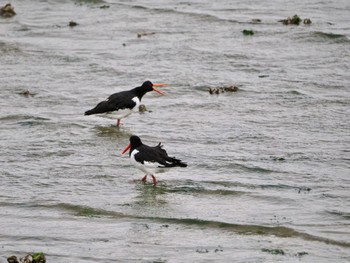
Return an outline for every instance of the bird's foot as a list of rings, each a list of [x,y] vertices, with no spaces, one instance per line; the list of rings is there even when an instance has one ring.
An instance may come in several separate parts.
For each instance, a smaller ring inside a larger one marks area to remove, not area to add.
[[[152,175],[153,183],[154,186],[156,186],[157,182],[157,180],[154,175]]]
[[[140,180],[144,183],[145,183],[147,178],[147,175],[146,175]]]
[[[117,122],[117,127],[121,126],[120,125],[120,119],[118,119]]]

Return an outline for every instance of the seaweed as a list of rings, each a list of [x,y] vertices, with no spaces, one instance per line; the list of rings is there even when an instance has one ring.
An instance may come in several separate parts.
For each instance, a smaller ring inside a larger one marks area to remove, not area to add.
[[[236,92],[238,91],[238,87],[234,86],[230,86],[228,87],[221,87],[213,88],[209,88],[209,90],[208,90],[210,94],[218,94],[226,92]]]
[[[11,256],[7,258],[8,263],[46,263],[46,258],[44,253],[42,252],[38,252],[30,254],[27,255],[23,258],[18,259],[18,257],[16,256]]]
[[[147,36],[157,34],[154,32],[144,32],[140,33],[137,33],[137,37],[140,38],[144,36]]]
[[[80,25],[78,23],[74,21],[70,21],[68,24],[68,26],[73,27],[78,26],[76,25]]]
[[[285,25],[298,25],[303,21],[303,22],[304,24],[308,24],[308,25],[312,23],[311,19],[307,18],[306,18],[303,20],[299,17],[296,13],[293,17],[288,17],[287,19],[279,20],[279,22],[281,22]]]
[[[277,248],[273,249],[264,248],[260,251],[265,252],[275,255],[285,255],[285,252],[281,249]]]
[[[0,8],[0,16],[7,18],[12,17],[17,14],[16,13],[14,10],[14,8],[9,2],[8,4],[4,4],[6,5]]]
[[[254,31],[252,30],[244,29],[242,32],[243,34],[247,36],[250,35],[254,35]]]

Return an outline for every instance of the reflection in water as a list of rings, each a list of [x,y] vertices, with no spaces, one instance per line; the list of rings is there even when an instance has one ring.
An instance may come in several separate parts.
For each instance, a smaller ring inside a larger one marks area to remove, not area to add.
[[[157,207],[166,205],[168,203],[165,198],[166,191],[167,187],[164,183],[160,183],[155,188],[152,183],[142,183],[141,180],[137,182],[135,182],[135,187],[138,194],[135,198],[135,204],[137,205],[149,207]]]
[[[125,129],[121,127],[117,127],[116,125],[104,126],[97,125],[99,126],[95,126],[93,129],[97,136],[101,137],[105,137],[116,138],[124,139],[128,140],[129,138],[132,134],[129,130],[125,130]]]

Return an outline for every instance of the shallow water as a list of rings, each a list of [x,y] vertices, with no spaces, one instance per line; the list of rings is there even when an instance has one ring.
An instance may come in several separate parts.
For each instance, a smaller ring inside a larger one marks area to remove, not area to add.
[[[0,20],[0,70],[1,74],[0,127],[1,134],[0,235],[0,262],[5,262],[8,256],[43,251],[49,262],[287,262],[346,262],[350,261],[349,122],[350,40],[348,16],[350,5],[347,1],[302,1],[282,3],[275,1],[215,1],[34,1],[11,1],[17,13],[16,17]],[[188,163],[188,167],[158,175],[159,185],[141,184],[142,172],[135,169],[121,153],[133,133],[139,135],[147,145],[155,145],[161,141],[168,153]],[[147,79],[156,82],[167,82],[170,86],[161,88],[168,96],[149,93],[143,99],[147,112],[134,114],[123,120],[120,128],[116,128],[116,120],[82,114],[110,94],[137,86]],[[285,26],[277,21],[295,15],[313,20],[311,25]],[[235,93],[209,94],[208,88],[235,85],[241,89]],[[254,29],[254,36],[243,36],[242,29]],[[76,21],[79,25],[72,28],[68,26],[69,21]],[[20,95],[27,88],[34,96]],[[255,24],[250,21],[257,17],[263,22]],[[273,254],[280,248],[285,254]]]

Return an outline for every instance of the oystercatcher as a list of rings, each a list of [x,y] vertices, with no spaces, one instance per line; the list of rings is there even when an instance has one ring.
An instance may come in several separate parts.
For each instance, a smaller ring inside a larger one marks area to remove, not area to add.
[[[127,117],[129,115],[133,112],[137,111],[140,104],[142,98],[147,92],[154,91],[162,95],[166,95],[164,93],[156,89],[155,87],[165,86],[167,84],[154,84],[150,81],[146,81],[140,86],[135,88],[128,91],[124,91],[112,94],[105,100],[99,103],[92,109],[85,112],[85,115],[100,114],[109,114],[113,113],[118,120],[116,125],[119,126],[121,118]]]
[[[152,176],[154,187],[158,182],[153,174],[167,171],[170,167],[187,167],[187,164],[178,159],[174,157],[169,157],[166,151],[162,147],[161,143],[154,147],[148,146],[142,143],[141,139],[137,136],[134,135],[130,137],[130,142],[127,147],[123,150],[122,154],[123,154],[130,149],[129,154],[130,159],[132,164],[139,169],[145,172],[147,174],[141,179],[142,183],[146,181],[147,175],[151,175]]]

